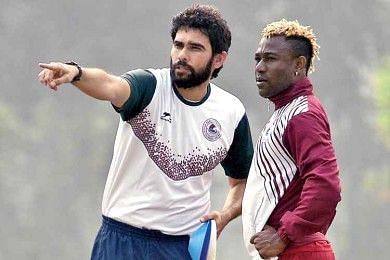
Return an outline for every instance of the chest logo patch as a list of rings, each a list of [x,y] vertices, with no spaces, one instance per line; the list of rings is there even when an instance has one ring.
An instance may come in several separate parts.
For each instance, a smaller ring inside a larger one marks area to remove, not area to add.
[[[218,140],[221,136],[221,126],[219,122],[216,119],[210,118],[203,123],[202,129],[204,137],[208,140],[212,142]]]

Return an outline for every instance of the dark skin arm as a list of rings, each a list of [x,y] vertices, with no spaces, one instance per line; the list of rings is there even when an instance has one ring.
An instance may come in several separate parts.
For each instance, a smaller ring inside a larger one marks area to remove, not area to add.
[[[265,259],[272,257],[277,256],[283,252],[287,245],[285,244],[279,236],[276,230],[270,226],[266,225],[262,231],[257,233],[253,235],[250,241],[255,247],[259,253],[260,256]]]

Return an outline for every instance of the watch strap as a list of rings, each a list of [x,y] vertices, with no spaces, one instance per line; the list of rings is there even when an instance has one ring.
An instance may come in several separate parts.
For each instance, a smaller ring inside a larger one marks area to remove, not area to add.
[[[72,79],[71,83],[76,82],[74,81],[79,81],[81,78],[82,74],[82,70],[80,66],[76,63],[73,61],[69,61],[71,62],[65,62],[65,64],[75,66],[78,70],[78,74]]]

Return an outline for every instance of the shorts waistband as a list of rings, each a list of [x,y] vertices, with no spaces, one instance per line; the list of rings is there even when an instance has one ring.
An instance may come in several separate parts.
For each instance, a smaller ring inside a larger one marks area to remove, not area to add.
[[[143,237],[161,239],[175,240],[178,241],[189,240],[189,236],[187,235],[171,235],[165,234],[158,230],[152,230],[144,228],[139,228],[113,219],[105,216],[103,214],[103,226],[107,226],[116,230],[122,233],[124,233],[130,235],[137,235]]]
[[[329,241],[325,240],[318,240],[320,241],[315,241],[307,244],[295,247],[290,247],[286,249],[285,250],[281,255],[289,255],[306,252],[332,252],[333,254],[333,250],[331,245]]]

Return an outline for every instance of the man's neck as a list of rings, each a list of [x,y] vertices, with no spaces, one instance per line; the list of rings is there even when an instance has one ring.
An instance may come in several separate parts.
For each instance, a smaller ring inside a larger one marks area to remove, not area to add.
[[[185,99],[192,102],[198,102],[202,100],[206,95],[207,93],[207,89],[209,82],[208,80],[200,85],[194,87],[188,88],[179,88],[175,86],[176,89],[181,96]]]

